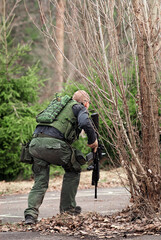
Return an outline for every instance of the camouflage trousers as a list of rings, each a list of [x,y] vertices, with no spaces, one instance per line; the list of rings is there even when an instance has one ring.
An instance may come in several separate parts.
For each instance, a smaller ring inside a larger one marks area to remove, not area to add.
[[[24,215],[30,215],[37,219],[39,212],[39,208],[43,201],[46,191],[48,187],[49,179],[49,172],[50,164],[58,165],[63,167],[65,171],[64,177],[63,178],[61,194],[60,199],[60,212],[66,211],[72,207],[76,207],[76,201],[75,199],[79,183],[80,177],[81,168],[80,164],[76,161],[73,150],[70,145],[65,142],[58,139],[50,138],[33,138],[30,144],[30,149],[29,147],[30,152],[34,159],[34,162],[32,168],[34,175],[34,184],[29,194],[28,199],[28,208],[24,211]]]

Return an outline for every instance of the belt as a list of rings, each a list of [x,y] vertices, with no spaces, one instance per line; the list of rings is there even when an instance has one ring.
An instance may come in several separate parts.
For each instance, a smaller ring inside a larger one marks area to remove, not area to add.
[[[35,138],[39,137],[42,138],[44,137],[49,138],[53,138],[58,139],[62,141],[65,141],[65,139],[56,137],[54,136],[49,135],[42,133],[34,133],[32,137]]]
[[[54,136],[49,135],[42,133],[34,133],[32,137],[34,138],[41,137],[54,138]]]

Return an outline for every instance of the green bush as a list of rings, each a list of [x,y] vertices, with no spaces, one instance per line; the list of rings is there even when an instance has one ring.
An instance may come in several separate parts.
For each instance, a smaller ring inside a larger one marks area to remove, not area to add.
[[[38,92],[43,81],[39,79],[38,73],[39,69],[38,64],[31,66],[26,66],[25,61],[25,56],[27,56],[31,50],[30,45],[22,45],[14,46],[13,40],[10,37],[10,31],[3,21],[3,24],[0,39],[0,108],[0,116],[1,120],[0,125],[0,146],[1,144],[0,153],[0,180],[10,180],[16,178],[19,173],[23,172],[24,166],[19,160],[20,156],[20,152],[21,144],[27,141],[31,138],[33,131],[35,127],[35,116],[37,111],[39,107],[37,103],[38,97]]]

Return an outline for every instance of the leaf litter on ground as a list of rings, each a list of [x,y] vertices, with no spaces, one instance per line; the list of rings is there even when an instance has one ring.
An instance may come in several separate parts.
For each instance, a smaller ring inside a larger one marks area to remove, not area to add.
[[[135,219],[132,218],[130,206],[128,208],[121,211],[112,215],[102,215],[95,212],[91,212],[83,213],[77,216],[73,216],[66,214],[58,214],[52,218],[42,219],[34,225],[29,226],[24,224],[24,222],[17,223],[11,224],[8,223],[4,225],[0,223],[0,232],[29,232],[33,231],[45,235],[57,233],[64,234],[77,237],[89,239],[109,239],[117,237],[125,237],[144,235],[146,234],[159,235],[161,234],[161,220],[160,216],[154,218],[153,215],[151,218],[147,217],[138,217]],[[101,175],[99,183],[99,187],[109,187],[122,186],[123,182],[126,186],[127,182],[126,175],[121,167],[120,169],[114,169],[110,171],[101,171]],[[18,182],[9,182],[11,183],[2,182],[0,189],[1,194],[13,194],[28,193],[33,184],[33,181],[26,181],[23,185]],[[82,172],[82,176],[80,182],[79,189],[86,189],[91,187],[91,172]],[[61,190],[62,177],[60,176],[50,180],[50,182],[48,191]]]
[[[82,238],[86,237],[86,239],[90,238],[97,239],[106,239],[118,237],[124,237],[146,235],[161,235],[161,219],[157,218],[150,219],[146,217],[140,218],[141,219],[132,220],[129,210],[126,209],[121,212],[110,215],[102,215],[95,212],[89,212],[81,214],[76,216],[72,216],[66,213],[56,215],[51,218],[42,219],[34,225],[27,225],[23,222],[11,224],[0,225],[0,232],[39,232],[45,235],[56,233],[64,234],[72,236],[76,236]]]

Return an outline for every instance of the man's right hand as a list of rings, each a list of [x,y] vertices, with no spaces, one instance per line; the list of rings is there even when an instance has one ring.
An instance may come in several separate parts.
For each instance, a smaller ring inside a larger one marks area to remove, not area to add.
[[[94,143],[90,144],[88,144],[89,147],[93,149],[94,152],[96,152],[98,147],[98,143],[97,138]]]

